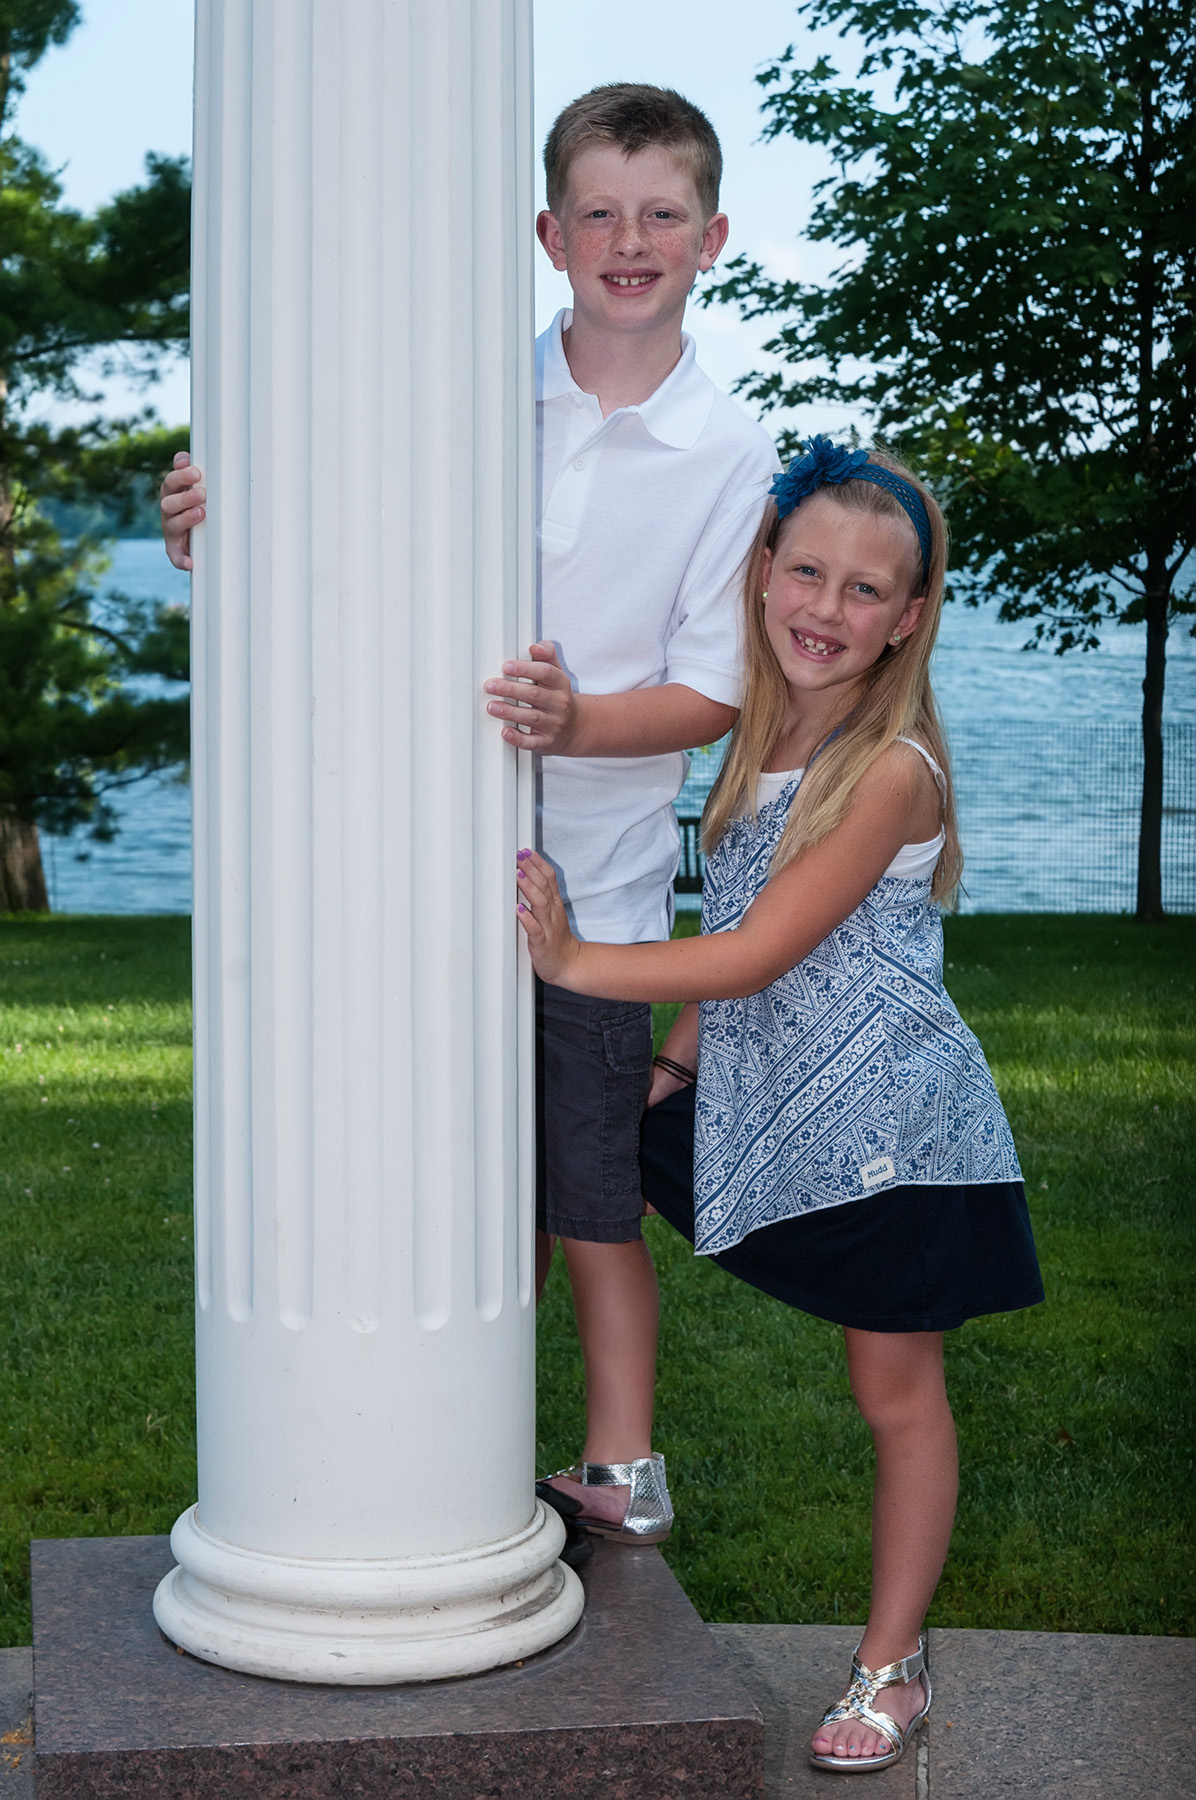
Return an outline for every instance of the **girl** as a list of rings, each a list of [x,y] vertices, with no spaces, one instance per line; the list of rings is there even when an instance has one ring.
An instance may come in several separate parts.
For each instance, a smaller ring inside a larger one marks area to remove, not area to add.
[[[975,1315],[1035,1304],[1043,1293],[1013,1141],[979,1045],[943,991],[940,904],[951,899],[961,868],[945,749],[928,677],[945,573],[945,526],[933,496],[889,455],[845,450],[820,438],[776,481],[745,572],[745,703],[702,823],[708,859],[701,938],[618,946],[575,940],[548,864],[527,850],[518,859],[519,917],[540,977],[574,991],[617,999],[686,1001],[658,1062],[644,1128],[644,1195],[707,1256],[777,1299],[844,1326],[851,1388],[875,1442],[872,1603],[846,1691],[813,1736],[811,1763],[846,1773],[883,1768],[899,1759],[931,1704],[921,1627],[945,1559],[958,1491],[955,1434],[943,1378],[943,1331]]]

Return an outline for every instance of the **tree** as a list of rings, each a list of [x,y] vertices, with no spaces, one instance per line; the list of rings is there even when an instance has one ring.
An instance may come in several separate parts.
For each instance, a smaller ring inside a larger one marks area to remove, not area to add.
[[[113,817],[105,795],[128,780],[187,759],[186,700],[172,697],[146,676],[186,681],[186,620],[168,608],[95,597],[95,580],[103,564],[102,543],[85,535],[65,543],[47,516],[49,501],[100,501],[112,517],[132,507],[186,436],[157,427],[150,411],[133,421],[94,420],[85,426],[54,428],[31,417],[30,404],[38,395],[81,400],[80,371],[86,359],[119,352],[125,366],[152,378],[158,358],[186,341],[189,246],[189,184],[184,162],[149,156],[146,184],[118,195],[89,217],[62,205],[60,184],[41,156],[10,129],[10,116],[28,71],[53,44],[63,44],[80,18],[75,0],[0,0],[0,911],[46,907],[37,826],[61,830],[87,825],[97,836],[111,835]]]
[[[793,46],[761,73],[767,136],[787,134],[829,150],[837,173],[822,184],[809,235],[842,247],[849,255],[824,288],[775,279],[740,257],[707,298],[738,303],[745,316],[776,315],[783,323],[767,347],[785,366],[740,384],[768,409],[828,398],[864,406],[880,434],[912,451],[946,503],[966,599],[983,584],[1003,591],[1002,619],[1037,618],[1036,641],[1092,649],[1107,625],[1146,621],[1147,644],[1142,721],[1144,760],[1138,879],[1138,917],[1161,917],[1162,718],[1169,621],[1196,609],[1192,579],[1182,570],[1196,540],[1193,377],[1196,354],[1196,145],[1193,132],[1196,33],[1189,0],[811,0],[798,9],[815,25],[838,23],[864,40],[857,86],[842,86],[827,58],[801,69]]]

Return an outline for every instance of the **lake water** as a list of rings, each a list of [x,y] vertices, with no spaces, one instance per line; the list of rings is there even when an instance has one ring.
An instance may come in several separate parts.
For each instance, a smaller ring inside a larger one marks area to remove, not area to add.
[[[1122,910],[1132,907],[1140,753],[1138,734],[1145,628],[1112,629],[1098,652],[1063,656],[1021,649],[1033,628],[999,624],[993,606],[973,609],[954,603],[946,609],[935,656],[934,683],[952,743],[967,868],[965,910]],[[56,911],[109,913],[188,912],[190,905],[190,794],[186,784],[153,778],[116,797],[121,830],[112,844],[42,836],[51,905]],[[1176,910],[1196,910],[1196,646],[1184,623],[1170,634],[1166,699],[1168,788],[1165,827],[1165,900]],[[186,602],[189,578],[169,566],[159,540],[126,540],[116,544],[107,584],[137,597]],[[718,762],[699,753],[678,807],[683,814],[697,812]]]

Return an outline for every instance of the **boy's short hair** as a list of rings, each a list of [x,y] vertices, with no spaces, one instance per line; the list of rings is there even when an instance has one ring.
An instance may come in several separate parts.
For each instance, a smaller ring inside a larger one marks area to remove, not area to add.
[[[614,143],[628,156],[648,147],[671,149],[690,171],[707,218],[717,212],[723,159],[718,138],[706,115],[676,91],[645,84],[611,83],[599,86],[570,103],[559,115],[548,134],[544,150],[548,207],[555,213],[564,196],[571,164],[580,150],[593,143]]]

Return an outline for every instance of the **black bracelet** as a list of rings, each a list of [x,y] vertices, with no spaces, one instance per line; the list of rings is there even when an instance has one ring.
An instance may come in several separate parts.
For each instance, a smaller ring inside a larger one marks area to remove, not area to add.
[[[659,1054],[653,1057],[654,1064],[659,1066],[668,1073],[688,1084],[696,1083],[697,1075],[696,1070],[692,1070],[664,1055]]]

